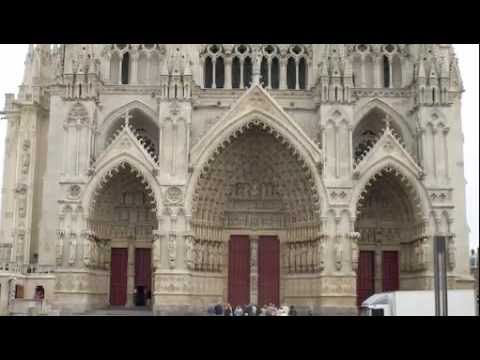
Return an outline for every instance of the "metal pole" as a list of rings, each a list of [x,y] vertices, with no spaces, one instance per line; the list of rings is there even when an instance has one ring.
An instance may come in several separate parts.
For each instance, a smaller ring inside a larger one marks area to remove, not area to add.
[[[435,299],[435,316],[448,316],[448,296],[446,256],[446,238],[443,236],[434,236],[434,277]]]
[[[447,269],[447,264],[446,241],[446,237],[441,237],[440,246],[439,258],[440,266],[439,270],[440,275],[440,279],[442,302],[442,316],[448,316],[448,300]]]

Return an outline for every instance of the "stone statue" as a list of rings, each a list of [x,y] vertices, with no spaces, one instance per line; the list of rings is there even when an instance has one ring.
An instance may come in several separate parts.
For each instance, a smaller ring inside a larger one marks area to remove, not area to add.
[[[335,248],[335,263],[337,271],[341,271],[342,267],[343,251],[342,243],[341,238],[342,237],[338,236],[336,241]]]
[[[158,231],[154,231],[153,242],[153,262],[155,267],[158,267],[161,261],[161,253],[160,246],[161,248],[160,238],[160,234]]]
[[[200,257],[200,248],[198,242],[194,240],[193,245],[193,261],[194,269],[199,269],[200,267],[201,260]]]
[[[89,235],[85,235],[84,251],[83,259],[85,266],[89,267],[89,266],[93,265],[92,261],[91,261],[93,253],[92,245],[93,245],[88,236]]]
[[[324,239],[321,235],[317,241],[315,259],[315,271],[322,271],[324,267],[324,261],[323,257],[324,249]]]
[[[175,234],[170,234],[168,245],[168,257],[169,267],[170,269],[174,269],[176,265],[176,243]]]
[[[288,266],[290,274],[295,272],[295,257],[296,259],[295,252],[295,243],[290,243],[289,246],[289,259]]]
[[[221,272],[223,269],[224,250],[224,244],[222,241],[219,245],[218,254],[218,270]]]
[[[203,270],[205,269],[207,260],[206,259],[206,254],[205,241],[201,240],[199,246],[199,269]]]
[[[418,240],[416,243],[415,241],[415,246],[414,250],[415,254],[415,269],[417,269],[420,267],[421,263],[420,245],[420,243]]]
[[[75,263],[76,253],[76,236],[73,232],[70,236],[71,236],[69,244],[69,264],[71,265]]]
[[[20,217],[24,218],[26,215],[26,203],[27,201],[25,195],[21,195],[18,200],[18,212]]]
[[[64,230],[59,230],[61,229],[57,230],[57,237],[56,256],[56,261],[57,265],[61,266],[63,263],[64,240],[64,236],[65,234]]]
[[[455,241],[453,236],[448,239],[448,266],[450,271],[453,271],[455,268],[456,263],[455,258],[455,249],[456,251],[455,245]]]
[[[359,250],[358,242],[360,237],[360,233],[356,232],[354,232],[350,234],[350,235],[352,242],[352,270],[356,272],[358,270]]]
[[[308,270],[308,242],[305,242],[301,244],[301,271],[303,272],[307,272]]]
[[[30,151],[29,153],[30,146],[30,142],[29,140],[25,140],[23,144],[23,148],[22,163],[22,172],[24,175],[28,174],[30,163]]]
[[[209,258],[208,256],[209,269],[212,271],[214,271],[215,263],[215,243],[213,242],[209,242],[208,246],[209,252],[208,250]]]
[[[192,269],[194,268],[193,257],[193,238],[190,236],[186,236],[185,243],[185,260],[187,269],[193,270]]]

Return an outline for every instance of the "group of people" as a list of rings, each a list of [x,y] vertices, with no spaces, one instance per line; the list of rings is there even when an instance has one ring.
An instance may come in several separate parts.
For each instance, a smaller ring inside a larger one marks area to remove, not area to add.
[[[265,305],[261,307],[254,304],[244,305],[243,306],[237,305],[234,309],[229,303],[225,304],[217,303],[219,304],[208,306],[208,315],[211,316],[297,316],[297,311],[293,305],[289,306],[285,305],[277,307],[272,303]]]

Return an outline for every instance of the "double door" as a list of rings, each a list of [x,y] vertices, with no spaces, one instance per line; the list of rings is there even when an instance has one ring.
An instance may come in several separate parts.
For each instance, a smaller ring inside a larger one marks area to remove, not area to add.
[[[124,306],[127,302],[128,266],[128,248],[112,248],[111,257],[110,291],[110,304],[114,306]],[[151,250],[146,248],[135,248],[135,271],[134,288],[142,292],[145,298],[151,290]]]
[[[258,303],[260,306],[265,304],[272,303],[279,306],[280,274],[280,249],[278,237],[274,236],[260,236],[258,240],[257,257],[252,258],[250,237],[246,235],[232,235],[229,244],[229,264],[228,297],[229,301],[232,306],[250,304],[251,282],[251,278],[258,278]],[[253,273],[253,269],[257,269],[258,273]],[[253,265],[252,260],[258,262]]]
[[[399,255],[398,251],[382,251],[382,289],[375,289],[375,251],[360,251],[359,258],[359,262],[357,276],[357,306],[360,306],[364,300],[365,300],[376,292],[384,292],[395,291],[399,289]]]

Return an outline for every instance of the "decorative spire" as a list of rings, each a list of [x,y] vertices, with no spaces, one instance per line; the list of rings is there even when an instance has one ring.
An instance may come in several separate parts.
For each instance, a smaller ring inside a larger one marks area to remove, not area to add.
[[[168,76],[169,74],[167,61],[166,58],[163,62],[162,68],[161,71],[161,75],[164,76]]]
[[[32,67],[34,53],[34,49],[33,44],[29,44],[28,49],[28,50],[24,64],[25,64],[24,70],[24,74],[23,78],[22,85],[31,85]]]
[[[190,62],[188,58],[187,58],[185,62],[184,75],[185,76],[191,76],[192,74],[191,68],[190,66]]]
[[[426,78],[425,66],[423,58],[421,60],[420,58],[419,70],[418,77],[421,78]]]

